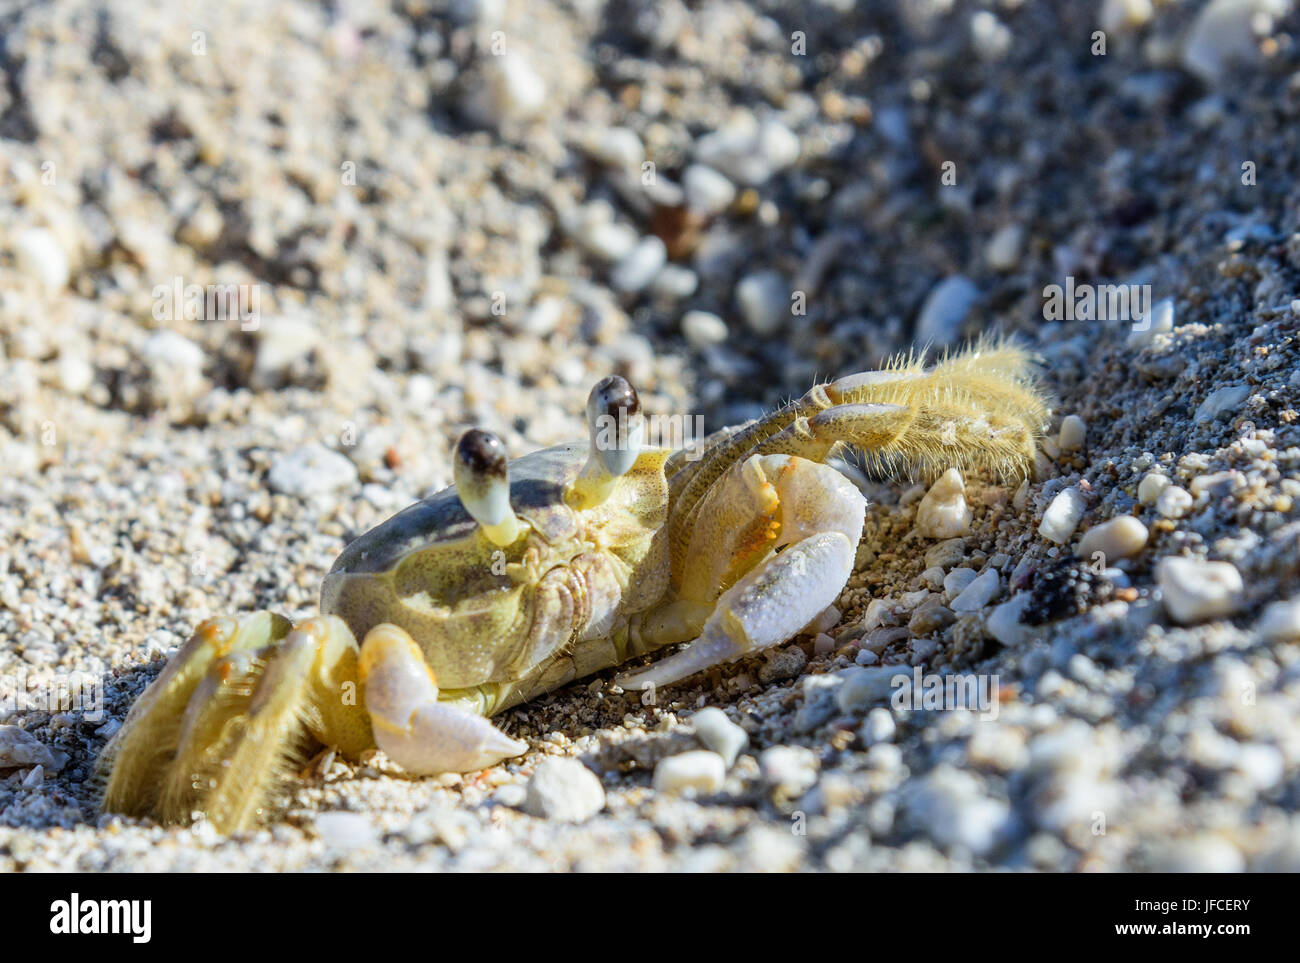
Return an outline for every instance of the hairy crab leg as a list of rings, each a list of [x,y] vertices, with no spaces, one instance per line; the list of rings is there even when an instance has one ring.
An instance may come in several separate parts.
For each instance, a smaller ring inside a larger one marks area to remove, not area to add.
[[[982,342],[927,369],[919,358],[897,358],[883,370],[852,375],[812,389],[804,397],[724,438],[673,480],[675,497],[668,524],[674,573],[679,573],[703,498],[726,472],[753,455],[787,453],[821,461],[841,442],[861,448],[871,461],[884,468],[908,468],[930,476],[950,467],[1012,467],[1010,474],[1027,471],[1050,408],[1035,384],[1029,354],[1009,343]]]

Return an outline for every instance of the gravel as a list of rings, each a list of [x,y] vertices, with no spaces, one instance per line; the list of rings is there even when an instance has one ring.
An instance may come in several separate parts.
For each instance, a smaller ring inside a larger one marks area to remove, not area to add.
[[[738,3],[360,5],[233,1],[202,12],[59,0],[0,13],[0,463],[0,871],[203,870],[1300,870],[1300,629],[1300,81],[1295,4],[1262,0],[1175,4]],[[383,753],[319,759],[266,826],[227,841],[205,824],[172,828],[97,812],[95,760],[140,693],[204,617],[271,607],[297,620],[314,612],[320,579],[347,541],[450,480],[452,443],[471,425],[498,432],[512,456],[586,435],[581,414],[589,386],[612,372],[632,380],[648,413],[700,416],[705,432],[744,421],[824,380],[992,330],[1017,336],[1037,355],[1058,416],[1025,485],[969,471],[936,530],[930,478],[883,478],[870,463],[844,466],[870,506],[837,623],[662,691],[649,705],[602,673],[505,713],[497,722],[530,751],[483,773],[410,780]],[[1045,287],[1149,284],[1148,319],[1047,319]],[[895,708],[892,678],[915,671],[946,684],[983,680],[990,700],[957,710],[942,685]],[[657,771],[703,746],[716,753],[706,794],[656,790]],[[171,301],[176,286],[254,296],[252,315]],[[1061,38],[1089,38],[1100,22],[1109,33],[1104,56]],[[726,742],[709,735],[709,709],[726,713]]]

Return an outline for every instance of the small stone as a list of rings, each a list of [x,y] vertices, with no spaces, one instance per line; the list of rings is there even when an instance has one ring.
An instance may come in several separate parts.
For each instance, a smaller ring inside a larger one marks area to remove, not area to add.
[[[972,45],[980,59],[991,63],[1002,59],[1011,48],[1013,37],[1011,30],[990,11],[976,11],[970,18],[970,26]]]
[[[355,484],[358,476],[356,467],[346,456],[318,444],[309,444],[277,459],[268,472],[268,483],[273,490],[285,494],[302,497],[332,492]]]
[[[1001,227],[993,236],[985,247],[985,260],[992,269],[1002,272],[1012,272],[1019,263],[1024,233],[1020,225],[1012,224]]]
[[[718,753],[706,750],[693,750],[661,759],[656,766],[653,778],[653,787],[657,792],[678,793],[691,789],[699,793],[715,793],[721,790],[725,782],[727,763]]]
[[[1116,559],[1129,557],[1138,553],[1145,547],[1148,537],[1148,529],[1141,521],[1130,515],[1122,515],[1090,528],[1080,540],[1075,553],[1077,557],[1089,559],[1097,552],[1102,552],[1106,564]]]
[[[378,838],[378,831],[366,814],[352,812],[337,811],[322,813],[316,816],[312,826],[316,833],[327,845],[339,848],[355,848],[375,843]]]
[[[932,288],[922,306],[915,324],[915,339],[919,344],[940,347],[947,346],[958,340],[965,322],[979,297],[979,290],[973,282],[964,276],[955,276],[944,279]]]
[[[817,758],[811,750],[797,746],[776,746],[763,751],[758,760],[761,774],[765,782],[777,792],[791,797],[798,796],[809,789],[817,781]]]
[[[835,698],[841,713],[852,714],[864,708],[889,700],[895,687],[893,681],[900,673],[905,675],[905,671],[897,666],[879,666],[864,668],[855,666],[840,673],[844,683],[835,690]]]
[[[640,138],[634,130],[626,127],[613,127],[593,132],[584,140],[584,148],[594,159],[611,168],[622,169],[638,167],[645,158],[645,150]]]
[[[924,777],[909,799],[908,813],[915,825],[944,847],[961,846],[978,856],[989,852],[1008,828],[1010,820],[1010,807],[1005,801],[985,795],[980,781],[976,776],[948,764],[941,764]]]
[[[1240,873],[1246,869],[1245,861],[1239,849],[1225,838],[1208,833],[1202,833],[1188,839],[1178,840],[1162,847],[1154,859],[1153,869],[1160,872],[1175,873]]]
[[[611,221],[605,221],[592,224],[582,230],[581,242],[591,253],[609,263],[620,262],[629,257],[636,248],[640,237],[635,229],[629,225]]]
[[[68,257],[54,233],[44,228],[32,228],[21,232],[15,240],[14,249],[15,261],[21,272],[38,280],[47,294],[53,294],[63,290],[68,285],[70,269]]]
[[[548,96],[545,84],[526,56],[516,49],[506,54],[484,58],[482,82],[471,87],[468,105],[470,113],[480,122],[497,127],[513,122],[524,121],[539,115],[546,105]]]
[[[1173,332],[1174,327],[1175,307],[1172,299],[1166,298],[1155,304],[1150,311],[1136,322],[1126,340],[1127,347],[1139,350],[1154,342],[1157,335]]]
[[[254,368],[256,375],[263,380],[275,375],[304,359],[316,348],[320,341],[320,332],[317,326],[305,318],[287,317],[278,317],[267,320],[259,326],[258,346]]]
[[[1085,511],[1086,505],[1083,495],[1078,488],[1071,487],[1059,492],[1045,511],[1038,530],[1040,535],[1061,546],[1069,541]]]
[[[965,540],[961,538],[953,538],[938,543],[927,549],[924,558],[926,568],[937,567],[948,569],[961,562],[965,558],[966,546]]]
[[[1164,488],[1156,500],[1156,512],[1163,517],[1172,519],[1181,518],[1189,512],[1193,505],[1193,499],[1189,492],[1179,486],[1171,484]]]
[[[691,719],[696,738],[707,748],[722,758],[728,768],[733,765],[740,752],[748,745],[748,736],[744,729],[732,722],[723,710],[713,707],[708,707],[697,712]]]
[[[611,273],[610,282],[615,289],[625,293],[635,293],[649,286],[667,262],[667,250],[663,241],[654,235],[641,239],[633,250],[620,260]]]
[[[527,791],[525,785],[518,783],[509,783],[498,788],[493,794],[494,801],[503,806],[516,809],[522,809],[526,803],[527,797]]]
[[[994,608],[986,621],[985,626],[990,635],[1005,647],[1019,647],[1029,642],[1034,634],[1034,628],[1021,622],[1020,618],[1032,600],[1032,594],[1026,591],[1017,593],[1010,599]]]
[[[1251,395],[1251,388],[1245,384],[1217,389],[1207,396],[1198,408],[1193,419],[1198,423],[1209,423],[1234,411]]]
[[[94,382],[95,374],[94,367],[83,358],[73,355],[61,355],[57,361],[56,373],[59,386],[64,392],[74,396],[79,396],[85,393]]]
[[[974,569],[967,567],[959,567],[952,570],[943,580],[943,589],[950,599],[955,598],[977,577],[977,573]]]
[[[943,605],[937,596],[933,596],[930,600],[918,607],[912,615],[908,624],[908,628],[911,634],[916,637],[926,636],[946,627],[956,621],[956,616],[951,609]]]
[[[864,744],[868,746],[892,740],[896,731],[896,725],[893,715],[887,708],[877,707],[870,710],[863,725],[859,728],[859,737]]]
[[[927,568],[927,569],[921,573],[921,580],[931,589],[936,591],[942,588],[945,576],[944,569],[938,566]]]
[[[1243,584],[1239,571],[1230,563],[1204,561],[1179,557],[1168,557],[1161,560],[1156,568],[1156,577],[1166,610],[1176,622],[1190,624],[1233,614],[1241,609],[1243,602]]]
[[[736,299],[742,315],[753,332],[764,337],[776,334],[785,324],[789,317],[790,291],[786,280],[778,273],[771,271],[762,271],[747,276],[738,283],[736,289]]]
[[[1057,445],[1062,452],[1082,451],[1084,447],[1087,428],[1086,423],[1081,417],[1072,414],[1064,418],[1059,429]]]
[[[1138,487],[1138,501],[1144,505],[1154,505],[1160,495],[1171,483],[1167,475],[1157,472],[1148,472],[1142,479]]]
[[[682,183],[688,207],[705,215],[715,215],[725,210],[733,203],[736,193],[735,186],[724,176],[711,168],[701,164],[692,164],[685,169]]]
[[[702,137],[696,142],[695,155],[700,162],[725,174],[733,181],[756,187],[765,182],[775,173],[793,164],[802,152],[798,136],[778,120],[770,119],[760,124],[752,114],[745,112],[736,115],[723,126]]]
[[[21,783],[22,788],[31,791],[37,790],[43,786],[44,780],[44,769],[42,765],[37,765],[26,774]]]
[[[1289,0],[1211,0],[1200,11],[1188,32],[1182,55],[1182,66],[1212,87],[1227,78],[1233,65],[1254,65],[1261,61],[1258,32],[1261,28],[1266,32],[1272,28],[1272,17],[1287,13],[1290,6]]]
[[[565,822],[581,823],[593,816],[605,806],[605,794],[599,778],[578,760],[569,758],[549,758],[538,764],[527,786],[524,808],[530,815]]]
[[[1292,599],[1270,603],[1265,609],[1256,625],[1256,631],[1268,642],[1293,642],[1300,641],[1300,596]]]
[[[658,272],[650,288],[657,296],[673,300],[682,300],[690,297],[697,290],[699,281],[698,276],[693,270],[678,264],[668,263]]]
[[[954,613],[963,614],[978,612],[988,605],[1001,590],[1000,575],[994,569],[988,569],[971,582],[959,595],[952,600],[950,607]]]
[[[204,358],[203,350],[191,340],[171,331],[156,331],[146,339],[141,348],[141,356],[153,367],[188,370],[196,372],[202,369]]]
[[[965,485],[961,473],[955,468],[950,468],[934,483],[922,499],[917,511],[916,526],[919,535],[929,538],[947,539],[965,534],[970,528],[971,512],[964,495]]]
[[[39,766],[52,772],[58,772],[65,766],[69,758],[66,753],[48,746],[18,726],[12,725],[0,725],[0,769],[23,768],[30,766]]]
[[[759,682],[767,684],[792,678],[798,675],[807,664],[807,656],[799,645],[791,645],[772,654],[758,670]]]
[[[704,348],[725,342],[730,334],[726,322],[719,316],[710,312],[699,310],[687,311],[682,317],[681,324],[683,334],[691,345],[697,348]]]
[[[539,300],[527,313],[524,317],[520,328],[523,332],[539,337],[546,337],[554,332],[564,315],[565,301],[557,297],[546,297]]]
[[[1103,0],[1098,22],[1104,32],[1119,35],[1128,34],[1134,32],[1149,22],[1153,14],[1152,0]]]

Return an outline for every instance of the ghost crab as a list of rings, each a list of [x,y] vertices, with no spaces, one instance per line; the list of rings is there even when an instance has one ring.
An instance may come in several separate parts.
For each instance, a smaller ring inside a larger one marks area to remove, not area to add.
[[[990,467],[1010,478],[1026,473],[1048,412],[1023,351],[1009,344],[985,342],[929,368],[913,358],[821,385],[765,418],[711,435],[698,453],[643,447],[639,402],[627,381],[613,376],[596,385],[587,404],[590,442],[555,446],[507,463],[500,440],[476,429],[462,435],[454,456],[454,486],[413,505],[349,544],[321,586],[321,615],[294,625],[269,611],[204,621],[137,702],[103,756],[105,810],[180,822],[201,811],[223,832],[254,823],[280,782],[321,743],[352,757],[376,745],[413,775],[480,770],[528,749],[487,722],[487,717],[575,680],[682,641],[685,649],[615,679],[625,690],[665,685],[792,638],[836,600],[850,576],[864,520],[865,499],[826,459],[841,446],[854,446],[879,467],[934,473],[950,466]]]

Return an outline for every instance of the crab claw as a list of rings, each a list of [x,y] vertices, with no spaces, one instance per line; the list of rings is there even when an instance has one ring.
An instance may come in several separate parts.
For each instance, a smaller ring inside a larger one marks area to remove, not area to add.
[[[438,701],[437,681],[411,636],[398,626],[386,622],[371,629],[363,641],[359,670],[376,742],[401,767],[417,775],[480,770],[527,751],[528,743],[511,739],[481,717]]]

